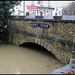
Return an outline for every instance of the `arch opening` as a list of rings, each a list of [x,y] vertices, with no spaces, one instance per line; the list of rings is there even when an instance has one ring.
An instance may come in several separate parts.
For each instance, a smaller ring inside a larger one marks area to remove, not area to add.
[[[35,43],[27,42],[25,43],[24,43],[20,45],[19,46],[19,47],[23,47],[28,48],[35,51],[36,49],[36,52],[43,53],[41,54],[46,54],[48,57],[49,55],[56,59],[60,62],[54,55],[53,53],[52,53],[42,46]]]
[[[19,47],[23,47],[23,50],[26,50],[22,52],[25,52],[27,54],[25,55],[28,58],[28,60],[30,60],[35,63],[34,64],[37,64],[36,66],[39,64],[40,65],[40,64],[46,67],[45,68],[51,68],[49,70],[51,69],[52,70],[53,69],[53,70],[56,70],[56,69],[63,67],[65,65],[59,61],[54,55],[54,54],[53,54],[47,50],[46,48],[43,47],[44,47],[35,43],[28,42],[20,44]],[[54,65],[56,65],[54,66]],[[54,67],[52,68],[52,67]],[[34,61],[35,61],[35,62]],[[40,67],[39,68],[40,68]]]

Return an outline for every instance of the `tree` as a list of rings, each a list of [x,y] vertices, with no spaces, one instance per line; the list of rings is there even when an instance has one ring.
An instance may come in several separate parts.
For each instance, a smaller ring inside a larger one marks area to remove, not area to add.
[[[19,1],[7,1],[3,0],[5,1],[0,1],[0,33],[1,37],[0,35],[0,40],[3,42],[8,40],[8,34],[9,36],[8,31],[9,28],[8,21],[10,14],[15,10],[10,11],[10,9],[13,9],[15,5],[17,5],[21,2]]]
[[[63,15],[75,15],[75,2],[70,3],[72,4],[68,4],[68,6],[64,7],[62,13],[63,11]]]

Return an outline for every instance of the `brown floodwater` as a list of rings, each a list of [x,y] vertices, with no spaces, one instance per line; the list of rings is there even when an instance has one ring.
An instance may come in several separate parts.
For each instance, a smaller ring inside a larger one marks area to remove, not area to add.
[[[54,55],[49,52],[45,49],[40,46],[35,45],[37,46],[33,45],[35,44],[27,44],[29,45],[25,44],[27,45],[23,44],[22,46],[18,46],[12,45],[6,44],[8,45],[0,45],[0,74],[47,74],[58,68],[60,68],[64,66],[64,64],[60,63],[54,56]]]

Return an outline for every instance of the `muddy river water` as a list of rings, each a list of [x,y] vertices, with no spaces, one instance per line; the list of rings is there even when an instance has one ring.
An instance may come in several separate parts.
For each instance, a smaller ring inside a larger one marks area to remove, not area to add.
[[[58,68],[60,68],[64,66],[65,65],[61,63],[52,55],[54,54],[52,54],[45,49],[44,48],[36,47],[35,45],[35,48],[31,48],[30,46],[29,48],[27,47],[22,46],[24,47],[20,46],[20,47],[13,45],[6,44],[8,45],[0,45],[0,74],[47,74],[54,70]]]

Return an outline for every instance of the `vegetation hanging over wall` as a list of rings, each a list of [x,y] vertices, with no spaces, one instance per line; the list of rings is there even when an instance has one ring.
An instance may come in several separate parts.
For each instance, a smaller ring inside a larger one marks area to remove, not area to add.
[[[0,43],[3,43],[8,42],[9,34],[9,30],[10,24],[9,21],[8,23],[9,17],[14,10],[14,8],[13,10],[14,6],[19,4],[21,2],[19,1],[0,1]]]

